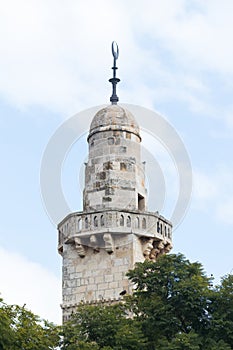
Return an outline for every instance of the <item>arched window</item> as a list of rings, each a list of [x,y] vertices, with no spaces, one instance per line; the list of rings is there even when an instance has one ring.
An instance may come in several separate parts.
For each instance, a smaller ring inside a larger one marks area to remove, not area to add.
[[[142,220],[142,228],[145,229],[146,229],[146,219],[144,217]]]
[[[104,226],[105,222],[104,224],[104,216],[102,215],[101,214],[100,221],[101,226]]]
[[[124,217],[122,214],[120,217],[120,226],[124,226]]]
[[[98,227],[98,220],[96,215],[94,218],[94,227]]]
[[[140,224],[139,217],[136,217],[136,219],[135,224],[136,228],[140,228]]]
[[[162,234],[163,233],[162,224],[161,222],[160,227],[160,233]]]
[[[167,227],[165,225],[164,229],[165,237],[167,237]]]
[[[81,231],[82,227],[81,223],[82,225],[81,217],[79,220],[78,218],[77,227],[77,231]]]
[[[63,236],[62,232],[61,231],[60,229],[59,232],[59,244],[62,244]]]
[[[88,217],[85,217],[85,229],[88,229]]]
[[[157,221],[157,232],[159,233],[160,232],[159,221]]]
[[[168,228],[168,238],[171,239],[170,228]]]
[[[127,218],[127,227],[131,227],[131,218],[129,215]]]

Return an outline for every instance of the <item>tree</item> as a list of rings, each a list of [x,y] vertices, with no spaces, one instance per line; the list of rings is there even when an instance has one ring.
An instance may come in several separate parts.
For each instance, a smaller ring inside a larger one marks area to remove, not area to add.
[[[9,350],[11,346],[12,342],[14,342],[14,336],[15,336],[14,332],[11,327],[11,317],[8,311],[7,305],[3,302],[3,299],[0,299],[0,350]]]
[[[135,269],[128,272],[128,276],[134,287],[133,295],[126,296],[123,303],[108,306],[103,304],[96,306],[80,305],[72,318],[61,327],[56,326],[39,318],[24,307],[6,304],[0,299],[0,350],[40,350],[55,349],[59,344],[61,350],[154,350],[233,350],[233,275],[228,275],[222,279],[220,285],[213,287],[210,279],[205,274],[200,263],[192,263],[181,254],[160,256],[156,262],[147,261],[136,264]]]
[[[150,340],[152,345],[156,345],[161,337],[171,340],[178,334],[187,334],[191,332],[200,334],[210,324],[209,315],[209,287],[210,281],[204,273],[201,264],[189,262],[182,254],[162,255],[157,262],[146,261],[136,265],[135,269],[128,272],[128,277],[135,286],[135,292],[133,296],[128,298],[129,306],[142,323],[145,334]]]
[[[25,308],[15,305],[7,305],[1,299],[0,308],[0,349],[5,350],[42,350],[55,349],[59,344],[60,337],[59,335],[60,329],[53,324],[41,319]]]
[[[64,324],[63,331],[64,340],[62,349],[72,350],[87,349],[82,347],[84,344],[93,346],[93,349],[103,349],[107,350],[113,349],[117,350],[126,349],[130,350],[139,349],[143,349],[143,345],[145,341],[144,337],[140,328],[140,324],[135,320],[135,321],[126,317],[125,308],[122,304],[107,306],[102,305],[96,306],[91,306],[79,305],[77,312],[71,319],[71,320]]]
[[[211,297],[212,302],[211,305],[211,329],[210,334],[212,339],[220,339],[228,344],[233,348],[233,275],[228,275],[223,277],[220,285],[214,288]]]
[[[220,286],[212,287],[211,279],[206,276],[200,263],[192,263],[181,254],[162,255],[156,262],[147,261],[136,264],[135,269],[129,271],[128,276],[134,287],[134,291],[132,295],[125,297],[124,303],[112,306],[80,306],[70,322],[64,325],[64,340],[62,349],[73,350],[89,349],[122,350],[122,349],[137,350],[228,350],[233,349],[233,276],[229,275],[222,279]]]

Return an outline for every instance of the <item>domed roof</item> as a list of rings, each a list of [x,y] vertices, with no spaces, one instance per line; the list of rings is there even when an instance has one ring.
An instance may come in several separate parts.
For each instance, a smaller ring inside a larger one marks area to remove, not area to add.
[[[139,136],[140,137],[139,131],[139,127],[133,115],[127,109],[120,106],[116,104],[112,104],[98,111],[94,117],[91,123],[90,130],[88,138],[92,135],[97,132],[109,130],[123,130],[131,132]]]

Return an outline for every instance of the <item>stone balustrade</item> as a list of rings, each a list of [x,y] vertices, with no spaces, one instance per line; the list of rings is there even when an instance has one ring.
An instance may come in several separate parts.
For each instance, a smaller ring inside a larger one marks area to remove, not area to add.
[[[76,237],[84,238],[100,234],[108,233],[116,235],[128,234],[132,233],[140,237],[154,238],[160,240],[165,240],[171,243],[172,239],[172,224],[157,212],[146,212],[122,210],[100,210],[102,211],[88,212],[77,212],[69,214],[58,226],[59,236],[58,250],[61,254],[63,244],[68,242]]]

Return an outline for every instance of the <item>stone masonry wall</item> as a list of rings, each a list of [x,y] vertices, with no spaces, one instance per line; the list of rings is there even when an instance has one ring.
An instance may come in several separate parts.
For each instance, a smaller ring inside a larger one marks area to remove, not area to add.
[[[58,249],[63,258],[63,305],[62,303],[64,321],[80,302],[89,303],[96,303],[101,302],[110,303],[118,301],[121,297],[120,292],[130,293],[132,288],[129,283],[126,274],[128,270],[134,267],[135,262],[144,261],[146,258],[151,260],[156,259],[156,255],[168,252],[171,248],[171,224],[156,213],[146,213],[110,210],[90,213],[88,212],[75,213],[68,215],[59,225],[59,244]]]
[[[63,258],[63,308],[68,309],[76,305],[81,302],[108,301],[119,300],[121,291],[126,290],[128,294],[130,292],[130,288],[128,280],[125,275],[128,270],[133,267],[133,245],[132,236],[119,236],[115,238],[114,245],[118,245],[118,249],[115,249],[113,253],[109,254],[106,250],[102,248],[97,252],[90,247],[86,247],[86,253],[85,257],[80,257],[76,249],[75,245],[69,244],[64,245]],[[141,258],[143,259],[143,254]]]
[[[97,133],[90,137],[89,142],[89,159],[86,165],[85,174],[84,205],[84,210],[91,210],[105,208],[117,208],[138,209],[138,193],[145,198],[146,197],[145,180],[145,176],[140,157],[140,138],[134,134],[126,131],[108,131]]]

